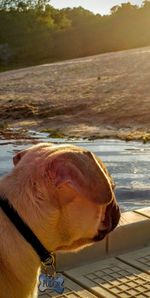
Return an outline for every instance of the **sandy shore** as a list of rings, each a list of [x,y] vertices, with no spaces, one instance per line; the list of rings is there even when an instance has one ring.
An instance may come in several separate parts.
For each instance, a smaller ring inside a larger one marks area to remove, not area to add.
[[[4,72],[0,74],[0,134],[7,137],[25,137],[29,128],[37,131],[48,131],[51,136],[63,136],[63,135],[88,138],[115,137],[128,140],[133,139],[143,139],[143,141],[150,140],[150,47],[144,48],[105,54],[51,64],[37,66],[11,71]],[[19,128],[18,132],[12,132],[11,128]]]

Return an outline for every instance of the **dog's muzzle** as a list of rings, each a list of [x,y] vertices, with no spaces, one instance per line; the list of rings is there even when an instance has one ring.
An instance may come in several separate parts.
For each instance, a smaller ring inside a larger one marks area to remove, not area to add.
[[[116,202],[113,201],[107,206],[105,214],[105,218],[103,222],[104,226],[106,226],[106,229],[102,230],[99,230],[97,234],[93,239],[94,242],[102,240],[106,235],[115,229],[115,228],[118,224],[120,217],[120,211],[118,205],[117,206]]]

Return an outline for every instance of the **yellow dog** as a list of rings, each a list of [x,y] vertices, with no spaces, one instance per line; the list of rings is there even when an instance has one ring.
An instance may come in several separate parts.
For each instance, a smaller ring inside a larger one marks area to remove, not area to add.
[[[49,252],[78,250],[104,238],[106,234],[113,230],[118,223],[120,216],[120,212],[113,191],[111,179],[105,167],[102,163],[96,156],[85,149],[70,145],[57,145],[49,143],[42,143],[18,153],[14,158],[14,169],[0,180],[0,200],[1,204],[0,217],[0,298],[33,298],[37,297],[38,280],[41,264],[40,255],[34,241],[28,241],[28,235],[23,236],[23,232],[16,227],[13,221],[19,218],[30,231],[45,250]],[[16,218],[14,215],[16,211]]]

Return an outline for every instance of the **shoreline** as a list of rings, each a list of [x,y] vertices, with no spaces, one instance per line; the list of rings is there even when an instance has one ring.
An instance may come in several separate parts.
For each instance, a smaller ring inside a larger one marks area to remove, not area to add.
[[[150,47],[128,50],[124,51],[108,53],[66,61],[36,66],[5,72],[0,74],[0,136],[14,138],[31,138],[28,134],[28,130],[33,130],[39,132],[47,132],[51,137],[56,138],[66,137],[71,138],[84,138],[92,140],[102,138],[115,138],[128,141],[131,140],[141,140],[146,143],[150,140],[150,122],[149,118],[150,104]]]
[[[78,132],[74,134],[70,132],[66,133],[57,129],[46,129],[36,130],[32,127],[28,128],[30,129],[24,128],[14,128],[13,126],[13,130],[10,126],[10,128],[4,129],[5,130],[0,129],[0,139],[14,139],[19,140],[23,139],[28,140],[34,140],[39,138],[38,136],[39,134],[44,136],[44,137],[46,141],[46,138],[58,139],[73,140],[77,140],[81,139],[90,141],[94,140],[103,139],[110,139],[126,141],[126,142],[133,141],[140,141],[144,143],[145,144],[149,142],[150,142],[150,133],[145,131],[127,131],[123,129],[119,129],[119,132],[114,130],[110,132],[110,130],[103,130],[102,129],[100,133],[90,134],[90,133],[86,131],[86,133],[79,131]]]

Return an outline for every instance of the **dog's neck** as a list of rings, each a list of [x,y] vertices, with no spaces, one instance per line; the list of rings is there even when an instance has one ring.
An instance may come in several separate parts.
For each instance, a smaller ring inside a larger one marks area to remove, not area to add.
[[[18,285],[17,292],[19,287],[21,292],[26,292],[25,296],[22,295],[22,298],[26,297],[30,297],[28,293],[37,287],[37,278],[39,274],[40,268],[41,263],[39,257],[36,253],[32,247],[22,236],[8,218],[6,214],[0,209],[0,233],[1,237],[0,242],[0,255],[2,256],[0,259],[1,264],[0,265],[3,270],[7,272],[7,277],[0,276],[0,280],[5,284],[8,284],[9,291],[15,291],[13,285],[13,280],[11,280],[12,288],[11,290],[8,281],[14,277],[14,284],[16,284],[16,278]],[[9,202],[23,219],[28,223],[31,229],[33,224],[33,229],[37,230],[40,236],[42,235],[43,229],[35,225],[40,221],[39,214],[37,214],[37,209],[34,214],[32,213],[33,209],[33,205],[31,209],[32,202],[26,198],[20,194],[20,190],[15,186],[15,182],[12,175],[8,175],[3,178],[0,182],[0,195],[8,198]],[[30,212],[26,212],[28,208]],[[38,221],[35,215],[35,213],[38,218]],[[4,277],[5,278],[4,283],[3,281]],[[31,293],[31,298],[33,295]],[[7,295],[10,297],[12,295]]]
[[[17,186],[15,181],[17,180],[16,176],[10,174],[4,177],[0,181],[0,196],[7,198],[10,203],[17,212],[22,219],[29,227],[47,250],[50,251],[55,251],[58,244],[54,242],[55,237],[54,232],[54,224],[57,223],[58,211],[49,208],[49,201],[44,200],[38,201],[35,197],[33,201],[32,195],[30,195],[30,191],[26,191],[27,187],[24,185],[24,181],[20,180]],[[50,219],[52,220],[52,228],[51,230]]]
[[[16,289],[12,285],[15,284],[17,279],[17,291],[20,291],[20,293],[26,293],[25,297],[22,294],[22,298],[26,297],[30,297],[29,294],[32,296],[34,291],[37,286],[37,278],[39,274],[40,270],[40,262],[39,258],[35,252],[32,248],[24,239],[16,229],[11,223],[5,214],[0,209],[0,233],[1,237],[0,242],[1,268],[1,272],[6,272],[6,276],[0,274],[0,285],[1,287],[1,282],[7,286],[5,290],[5,297],[7,297],[7,290],[9,289],[9,293],[8,297],[11,297],[11,292],[13,297],[15,297],[14,293]]]

